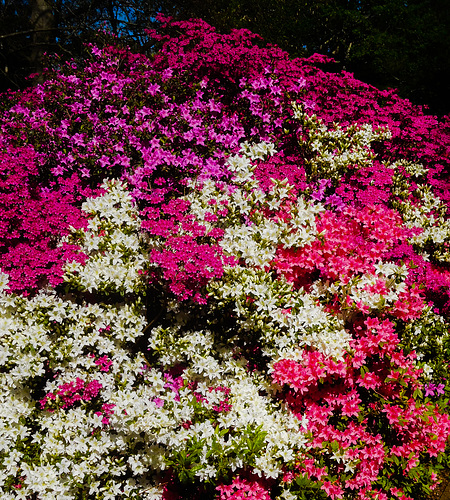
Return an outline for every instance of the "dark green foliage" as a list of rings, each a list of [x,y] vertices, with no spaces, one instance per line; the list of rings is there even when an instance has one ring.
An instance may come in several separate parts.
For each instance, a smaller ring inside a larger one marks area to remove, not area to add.
[[[218,0],[178,0],[176,8],[163,7],[168,13],[180,18],[200,17],[220,30],[227,31],[233,28],[246,28],[261,35],[265,41],[279,45],[292,56],[308,56],[314,53],[327,54],[337,61],[336,69],[344,69],[355,73],[356,77],[376,86],[398,88],[401,96],[409,99],[418,104],[428,104],[434,113],[445,114],[450,113],[450,98],[448,94],[450,71],[450,2],[446,0],[323,0],[319,1],[297,0]]]

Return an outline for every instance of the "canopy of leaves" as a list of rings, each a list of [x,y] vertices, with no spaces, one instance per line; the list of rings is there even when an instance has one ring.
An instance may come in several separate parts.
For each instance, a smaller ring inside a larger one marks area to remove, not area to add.
[[[200,17],[224,32],[234,28],[247,28],[260,35],[268,42],[276,44],[294,56],[309,56],[316,52],[332,56],[338,63],[338,67],[354,72],[358,78],[382,88],[398,88],[401,95],[418,104],[429,104],[433,113],[445,114],[450,111],[450,98],[447,91],[450,72],[450,11],[447,0],[363,0],[323,0],[317,3],[304,0],[179,0],[173,8],[170,3],[163,5],[162,9],[179,18]]]

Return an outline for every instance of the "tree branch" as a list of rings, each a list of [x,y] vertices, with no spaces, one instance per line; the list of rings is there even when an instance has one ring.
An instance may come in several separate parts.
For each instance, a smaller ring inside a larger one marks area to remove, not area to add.
[[[49,28],[45,29],[33,29],[2,35],[0,35],[0,39],[4,39],[16,36],[24,35],[42,32],[57,31],[61,31],[61,28]]]

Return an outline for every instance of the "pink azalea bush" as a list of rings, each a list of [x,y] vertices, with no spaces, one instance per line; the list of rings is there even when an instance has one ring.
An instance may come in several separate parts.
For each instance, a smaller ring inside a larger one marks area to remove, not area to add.
[[[448,466],[450,325],[446,318],[450,309],[449,124],[399,98],[394,91],[380,91],[354,79],[350,73],[326,73],[327,57],[291,60],[287,54],[244,29],[222,36],[202,21],[176,22],[160,16],[160,29],[148,32],[151,54],[135,54],[120,45],[90,48],[87,60],[48,70],[45,82],[33,89],[6,96],[0,110],[0,205],[2,212],[0,238],[0,491],[4,499],[242,499],[426,499],[439,484],[443,467]]]
[[[55,286],[62,282],[62,270],[65,260],[83,260],[75,248],[67,244],[57,245],[62,236],[68,234],[70,226],[78,228],[83,226],[84,222],[74,196],[62,190],[50,190],[39,184],[34,149],[27,147],[16,147],[7,146],[5,151],[0,153],[0,205],[2,213],[2,219],[0,223],[0,267],[10,275],[10,287],[15,290],[28,293],[36,288],[48,285]],[[68,185],[74,179],[69,179]]]

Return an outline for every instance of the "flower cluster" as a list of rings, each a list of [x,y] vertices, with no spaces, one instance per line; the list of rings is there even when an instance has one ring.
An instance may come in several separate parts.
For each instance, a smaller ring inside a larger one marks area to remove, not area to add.
[[[81,228],[84,223],[79,209],[76,205],[76,197],[67,193],[64,189],[48,190],[39,184],[35,150],[30,147],[17,147],[7,146],[4,151],[0,151],[0,209],[1,213],[0,232],[0,267],[9,274],[9,286],[14,291],[31,293],[46,285],[55,286],[62,282],[63,266],[65,260],[77,259],[80,263],[84,261],[82,255],[78,255],[77,248],[68,244],[57,245],[62,237],[68,234],[70,226]],[[75,179],[70,179],[65,185],[75,183]]]
[[[144,289],[143,274],[148,266],[148,255],[140,233],[140,220],[138,212],[134,206],[130,195],[122,183],[118,181],[113,180],[100,185],[106,191],[102,196],[87,199],[82,205],[81,209],[87,218],[87,227],[74,231],[65,239],[80,249],[83,255],[89,255],[89,259],[82,265],[77,261],[69,261],[65,267],[65,279],[66,289],[76,290],[80,292],[90,292],[94,290],[106,294],[129,294]],[[61,244],[66,243],[63,239]]]

